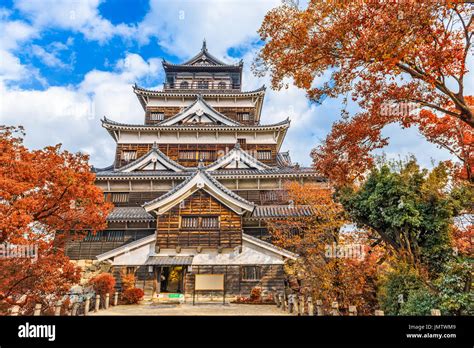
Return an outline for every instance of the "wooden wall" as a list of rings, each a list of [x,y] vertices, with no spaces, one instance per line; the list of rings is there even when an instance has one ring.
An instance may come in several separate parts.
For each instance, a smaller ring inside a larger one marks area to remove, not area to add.
[[[158,147],[165,155],[184,166],[191,167],[196,167],[199,162],[198,158],[191,160],[183,160],[179,159],[179,150],[196,151],[215,151],[215,157],[207,161],[203,161],[204,165],[210,164],[216,160],[219,155],[224,155],[235,146],[232,144],[159,144]],[[149,151],[151,150],[152,144],[117,144],[115,164],[117,169],[129,163],[121,158],[121,154],[123,150],[136,150],[137,152],[136,158],[138,159]],[[245,150],[252,154],[260,150],[267,151],[271,151],[271,158],[267,160],[260,160],[261,162],[271,166],[276,166],[277,144],[244,144],[240,146]]]
[[[185,247],[192,246],[232,247],[241,245],[242,217],[231,210],[204,191],[198,191],[184,201],[184,207],[180,203],[166,213],[158,217],[157,222],[157,239],[156,244],[162,248],[173,248],[177,246]],[[219,216],[221,226],[217,229],[201,229],[193,230],[180,228],[180,220],[182,215],[195,216]]]
[[[147,236],[154,233],[154,229],[133,229],[125,230],[124,229],[123,238],[113,240],[109,240],[101,238],[97,240],[87,241],[89,240],[68,240],[65,244],[65,255],[74,260],[85,259],[95,259],[96,256],[116,248]]]
[[[246,125],[256,125],[255,118],[255,107],[215,107],[215,110],[236,121]],[[145,125],[153,125],[162,122],[162,120],[151,120],[151,112],[164,112],[164,120],[168,119],[174,116],[180,112],[181,108],[179,107],[147,107],[145,115]],[[247,111],[250,115],[249,120],[244,120],[240,117],[239,113],[246,113]]]
[[[194,282],[195,274],[225,274],[226,295],[233,296],[243,296],[248,297],[253,287],[258,286],[267,291],[283,291],[284,285],[285,273],[284,275],[283,265],[257,265],[260,269],[260,279],[255,281],[246,281],[242,280],[242,266],[236,265],[230,265],[228,266],[220,265],[214,266],[192,266],[192,273],[187,273],[185,280],[185,291],[187,295],[192,295],[194,287]],[[222,295],[222,292],[213,292],[214,296],[217,298]],[[209,296],[211,292],[199,292],[200,295],[205,296]]]

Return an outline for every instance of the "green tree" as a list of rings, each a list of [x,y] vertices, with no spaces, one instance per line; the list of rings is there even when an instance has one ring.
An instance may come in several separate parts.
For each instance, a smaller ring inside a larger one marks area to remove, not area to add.
[[[372,170],[367,179],[359,188],[347,187],[338,191],[338,197],[350,216],[357,224],[375,231],[399,260],[413,266],[421,275],[428,274],[430,279],[436,278],[453,253],[450,235],[450,229],[456,216],[463,212],[468,202],[465,194],[459,194],[459,189],[449,189],[449,170],[443,163],[430,171],[420,168],[413,157],[404,163],[386,163]]]

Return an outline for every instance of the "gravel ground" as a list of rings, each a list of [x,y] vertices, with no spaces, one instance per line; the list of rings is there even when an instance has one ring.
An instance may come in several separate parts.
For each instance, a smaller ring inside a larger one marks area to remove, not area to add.
[[[90,315],[101,315],[105,316],[122,315],[144,315],[148,316],[153,315],[176,316],[199,316],[230,316],[234,315],[239,316],[265,316],[288,315],[287,313],[278,308],[274,305],[256,305],[234,304],[228,303],[224,305],[220,303],[210,304],[197,304],[193,307],[192,303],[178,304],[164,304],[154,303],[150,301],[144,301],[144,303],[135,305],[126,305],[112,306],[105,310],[101,310],[96,313],[90,313]]]

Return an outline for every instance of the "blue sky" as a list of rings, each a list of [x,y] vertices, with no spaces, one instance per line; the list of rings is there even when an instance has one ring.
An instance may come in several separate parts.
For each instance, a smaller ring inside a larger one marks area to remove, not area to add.
[[[161,58],[178,63],[196,54],[205,38],[209,49],[214,55],[228,62],[244,60],[244,90],[251,90],[269,82],[269,77],[257,78],[250,72],[250,65],[261,43],[257,31],[266,12],[281,3],[273,0],[200,0],[196,1],[126,0],[56,0],[5,0],[0,7],[0,124],[24,125],[27,132],[25,143],[33,149],[60,142],[67,150],[87,152],[95,166],[107,166],[113,161],[114,143],[108,134],[100,125],[100,119],[104,116],[120,121],[142,123],[144,113],[130,86],[136,83],[147,88],[161,88],[163,80]],[[340,117],[341,99],[327,99],[320,105],[310,104],[303,91],[291,86],[289,89],[278,91],[267,90],[261,123],[272,123],[290,117],[292,124],[282,150],[290,150],[293,160],[306,165],[311,163],[309,152],[329,132],[332,122]],[[426,142],[415,130],[402,130],[397,126],[389,126],[383,133],[391,138],[391,144],[384,150],[390,158],[415,154],[423,165],[431,167],[431,160],[443,160],[450,157],[447,153]]]

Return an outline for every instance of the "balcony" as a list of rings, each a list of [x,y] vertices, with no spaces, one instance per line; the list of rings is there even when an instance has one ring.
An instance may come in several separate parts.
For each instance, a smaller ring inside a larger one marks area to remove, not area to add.
[[[208,90],[219,91],[240,90],[241,86],[240,84],[232,84],[220,82],[212,81],[195,81],[191,82],[171,83],[164,83],[164,90],[181,90],[185,91],[194,90],[203,90],[210,91]]]

